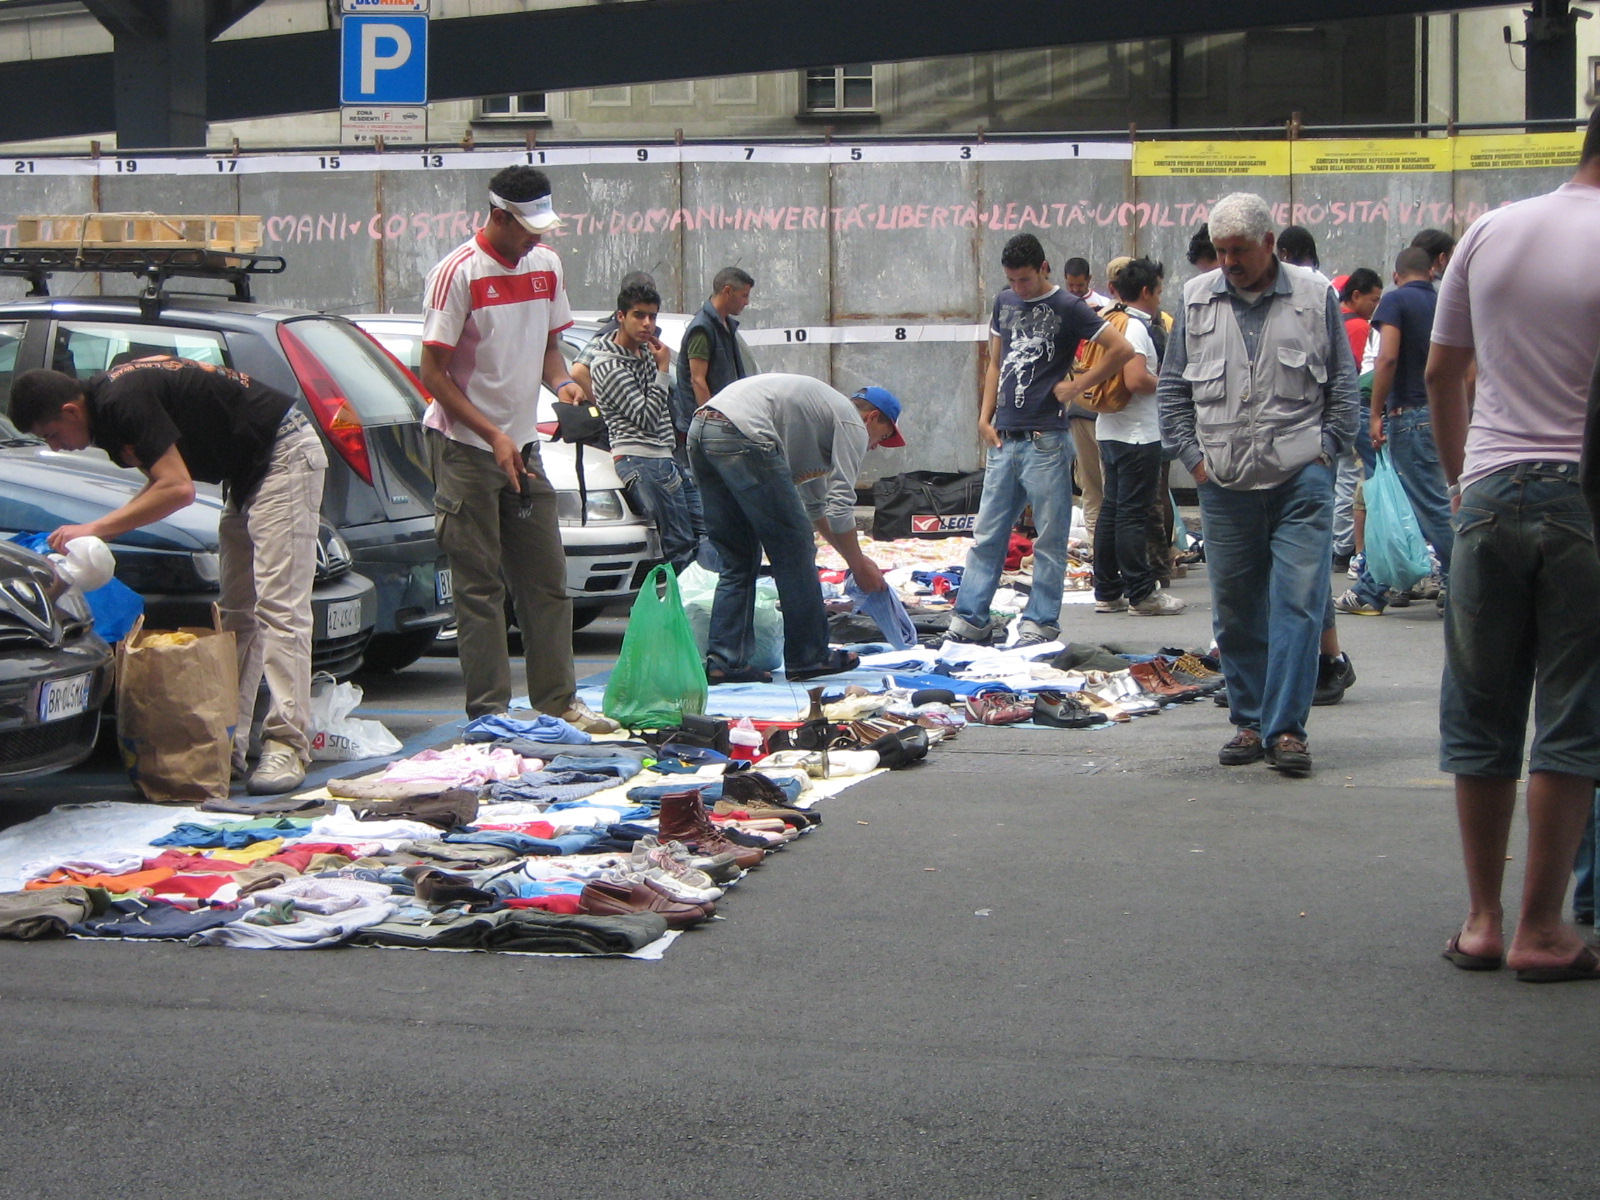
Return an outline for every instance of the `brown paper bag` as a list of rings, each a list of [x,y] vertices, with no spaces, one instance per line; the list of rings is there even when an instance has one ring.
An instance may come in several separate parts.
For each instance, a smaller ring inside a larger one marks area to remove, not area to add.
[[[220,609],[213,605],[213,627],[180,630],[197,638],[187,645],[153,645],[157,632],[144,630],[141,616],[118,651],[117,696],[118,742],[130,779],[147,800],[159,803],[194,803],[229,795],[232,743],[238,712],[238,675],[234,633],[222,629]]]

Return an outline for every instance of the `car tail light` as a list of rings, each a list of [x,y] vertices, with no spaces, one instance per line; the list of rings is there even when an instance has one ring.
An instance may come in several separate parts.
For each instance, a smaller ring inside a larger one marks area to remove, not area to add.
[[[372,486],[373,475],[363,423],[358,413],[326,366],[291,330],[287,324],[280,324],[278,330],[280,343],[319,424],[333,446],[360,478]]]

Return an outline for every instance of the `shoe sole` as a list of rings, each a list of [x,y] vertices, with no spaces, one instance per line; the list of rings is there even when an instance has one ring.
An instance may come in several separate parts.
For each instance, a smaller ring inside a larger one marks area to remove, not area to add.
[[[1312,764],[1308,758],[1302,762],[1279,762],[1276,757],[1269,751],[1264,758],[1269,768],[1291,777],[1309,777],[1312,772]]]
[[[1237,752],[1233,754],[1226,754],[1219,752],[1218,761],[1221,766],[1234,766],[1249,765],[1263,760],[1264,756],[1263,752],[1258,751],[1247,755]]]

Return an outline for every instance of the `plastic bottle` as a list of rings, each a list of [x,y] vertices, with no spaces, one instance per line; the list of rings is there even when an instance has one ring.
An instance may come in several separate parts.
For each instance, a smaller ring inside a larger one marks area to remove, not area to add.
[[[753,762],[761,757],[763,739],[748,717],[743,717],[730,729],[729,738],[731,749],[730,757]]]

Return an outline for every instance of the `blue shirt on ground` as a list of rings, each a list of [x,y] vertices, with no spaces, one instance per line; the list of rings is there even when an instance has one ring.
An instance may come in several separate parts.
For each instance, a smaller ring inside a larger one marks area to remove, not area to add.
[[[1401,339],[1400,356],[1387,403],[1388,409],[1426,407],[1428,402],[1424,376],[1429,350],[1437,300],[1437,294],[1431,281],[1413,280],[1384,293],[1371,321],[1374,327],[1383,326],[1382,338],[1389,338],[1397,330]]]
[[[1065,430],[1067,419],[1064,407],[1051,390],[1065,378],[1074,361],[1080,341],[1094,338],[1105,323],[1082,299],[1058,287],[1038,299],[1025,301],[1009,288],[999,293],[994,305],[990,332],[1001,342],[1000,371],[994,425],[999,430]]]

